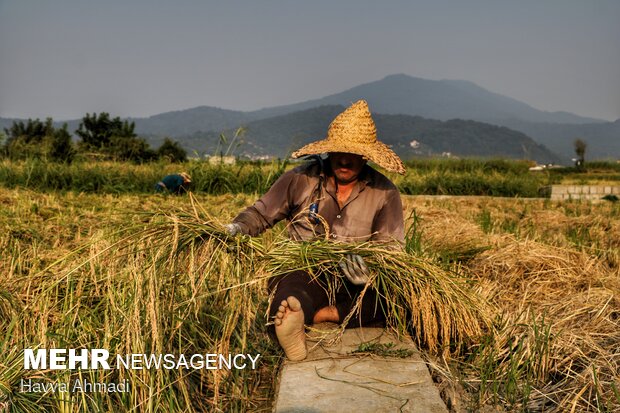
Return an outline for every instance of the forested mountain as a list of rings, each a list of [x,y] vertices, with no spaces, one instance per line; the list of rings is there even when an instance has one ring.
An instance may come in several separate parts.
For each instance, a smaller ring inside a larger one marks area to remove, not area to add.
[[[416,156],[435,156],[439,155],[466,156],[501,157],[520,159],[531,159],[547,163],[560,161],[557,156],[525,135],[507,128],[473,121],[459,120],[441,121],[405,115],[390,115],[374,114],[379,139],[392,147],[395,152],[406,159]],[[283,157],[305,144],[325,137],[330,121],[345,108],[338,105],[328,105],[247,123],[245,134],[240,139],[241,144],[234,153],[246,156],[268,155]],[[227,145],[219,145],[219,134],[214,132],[198,132],[193,134],[177,137],[186,148],[199,154],[216,154],[219,148],[225,152]],[[227,130],[224,134],[230,139],[235,131]]]

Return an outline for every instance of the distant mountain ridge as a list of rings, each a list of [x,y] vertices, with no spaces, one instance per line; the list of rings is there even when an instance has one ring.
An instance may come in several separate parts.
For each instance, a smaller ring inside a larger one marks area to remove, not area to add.
[[[136,131],[143,134],[177,136],[188,134],[198,131],[216,131],[233,128],[258,118],[247,112],[238,111],[206,106],[202,106],[184,110],[161,113],[147,118],[129,118],[136,123]]]
[[[620,158],[620,122],[610,122],[563,112],[549,112],[541,111],[514,99],[491,92],[469,81],[457,80],[428,80],[401,74],[396,74],[318,99],[246,112],[206,106],[158,114],[147,118],[130,118],[136,125],[136,132],[148,137],[154,142],[162,142],[164,135],[183,141],[196,134],[217,136],[221,131],[232,129],[258,121],[300,112],[323,106],[346,106],[359,99],[367,100],[373,115],[403,115],[445,121],[456,119],[477,121],[510,128],[522,132],[560,156],[563,163],[569,163],[573,153],[573,141],[578,137],[588,144],[586,158]],[[307,128],[307,132],[315,130],[317,124],[303,123],[304,115],[299,115],[298,121]],[[413,130],[396,130],[391,127],[390,132],[399,135],[415,133]],[[8,127],[13,121],[0,118],[0,128]],[[68,121],[71,132],[77,128],[79,120]],[[294,137],[289,135],[281,144],[289,143]],[[435,127],[446,128],[442,123],[436,123]],[[402,122],[401,127],[410,127],[407,122]],[[504,133],[502,129],[496,129],[495,133]],[[476,137],[462,133],[470,139]]]
[[[461,80],[429,80],[401,74],[387,76],[380,80],[360,85],[344,91],[321,98],[294,104],[263,109],[249,113],[260,118],[264,118],[306,109],[317,106],[338,104],[345,106],[360,99],[366,99],[373,113],[392,114],[403,114],[441,120],[458,119],[469,119],[493,123],[507,119],[516,119],[531,122],[568,123],[582,123],[605,122],[599,119],[583,117],[565,112],[549,112],[541,111],[514,99],[488,91],[472,82]]]
[[[523,132],[538,142],[542,142],[565,160],[576,157],[573,146],[574,139],[580,138],[587,143],[586,159],[620,159],[620,118],[614,122],[600,123],[589,123],[576,125],[569,124],[530,123],[516,120],[504,122],[506,126]]]

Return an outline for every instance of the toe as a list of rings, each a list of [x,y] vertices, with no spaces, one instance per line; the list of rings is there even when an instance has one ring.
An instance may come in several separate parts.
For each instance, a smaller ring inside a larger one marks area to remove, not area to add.
[[[299,301],[296,297],[291,296],[287,298],[289,308],[293,311],[297,311],[301,310],[301,305]]]

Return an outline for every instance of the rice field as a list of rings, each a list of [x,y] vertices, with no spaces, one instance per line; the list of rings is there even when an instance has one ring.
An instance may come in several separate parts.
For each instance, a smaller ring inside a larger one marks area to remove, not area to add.
[[[144,164],[133,164],[125,162],[97,161],[76,161],[70,164],[55,163],[37,159],[14,161],[6,159],[0,161],[0,185],[11,188],[28,188],[39,192],[62,191],[121,194],[151,193],[155,183],[167,174],[187,171],[192,177],[192,192],[219,195],[230,193],[264,193],[284,171],[294,167],[296,163],[278,160],[266,163],[260,162],[241,161],[234,165],[213,165],[207,162],[194,160],[181,164],[172,164],[165,162],[156,162]],[[392,174],[388,175],[404,194],[433,194],[538,197],[541,186],[559,182],[558,178],[545,173],[532,174],[528,172],[529,163],[522,161],[490,160],[431,160],[409,161],[407,174],[403,176]]]
[[[326,268],[349,248],[331,248],[326,244],[292,245],[284,239],[282,224],[258,239],[229,239],[217,228],[254,200],[255,195],[243,194],[176,196],[122,193],[40,192],[21,188],[0,189],[0,395],[10,400],[13,411],[270,411],[276,377],[283,354],[268,336],[266,279],[287,268]],[[376,271],[373,281],[397,297],[394,301],[410,307],[389,309],[391,328],[412,334],[427,358],[440,391],[452,411],[488,411],[611,412],[620,410],[620,205],[611,202],[597,204],[514,198],[403,196],[408,228],[406,257],[369,245],[356,246]],[[258,370],[132,370],[24,371],[23,348],[107,348],[112,353],[261,353]],[[37,394],[19,392],[19,381],[30,378],[46,382],[75,380],[80,375],[95,381],[130,381],[130,393],[70,393],[59,391]]]

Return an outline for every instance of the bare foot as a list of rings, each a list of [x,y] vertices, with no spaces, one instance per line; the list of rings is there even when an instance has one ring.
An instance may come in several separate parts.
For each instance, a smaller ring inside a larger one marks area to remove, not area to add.
[[[290,295],[287,299],[282,301],[276,314],[275,323],[276,336],[288,359],[293,361],[297,361],[305,359],[307,355],[307,351],[305,342],[304,315],[301,305],[298,299]]]

